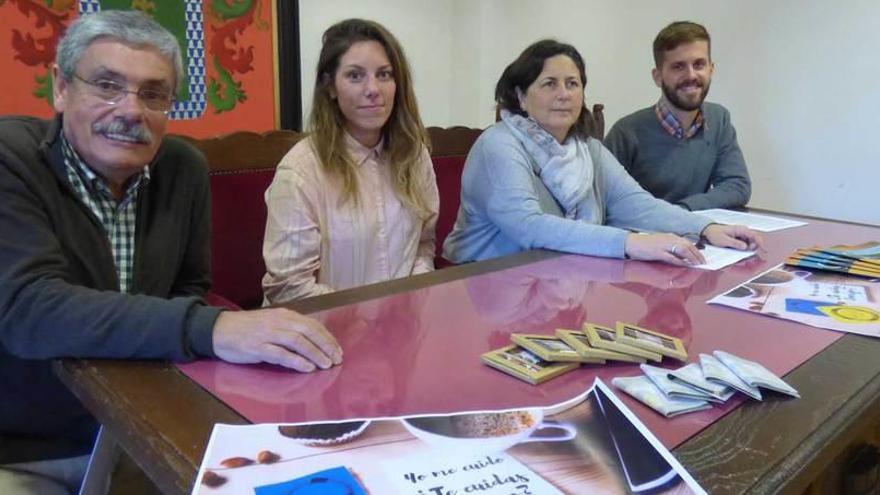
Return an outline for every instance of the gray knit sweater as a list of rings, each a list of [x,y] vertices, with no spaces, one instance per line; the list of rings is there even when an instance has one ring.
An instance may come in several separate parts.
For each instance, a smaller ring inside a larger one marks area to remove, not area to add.
[[[692,138],[678,139],[668,133],[658,121],[653,107],[645,108],[623,118],[616,123],[606,137],[605,144],[640,185],[657,197],[693,210],[736,207],[745,205],[749,199],[751,191],[750,179],[742,153],[737,142],[736,133],[727,110],[719,104],[704,103],[703,108],[705,124]]]

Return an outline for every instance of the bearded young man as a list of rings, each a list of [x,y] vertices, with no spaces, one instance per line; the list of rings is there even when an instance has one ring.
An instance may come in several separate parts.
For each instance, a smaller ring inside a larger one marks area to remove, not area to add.
[[[655,105],[638,111],[619,120],[607,135],[605,144],[640,185],[657,197],[690,210],[738,207],[747,204],[751,193],[751,183],[728,111],[720,105],[703,101],[708,93],[714,68],[711,58],[711,42],[709,34],[703,26],[692,22],[681,21],[670,24],[659,33],[653,43],[655,66],[652,71],[653,80],[661,90],[660,99]]]
[[[164,136],[173,96],[183,77],[180,49],[173,35],[140,12],[113,10],[79,17],[59,43],[53,74],[55,119],[7,116],[0,120],[0,300],[0,493],[51,495],[77,493],[97,431],[96,421],[52,373],[50,360],[63,357],[186,360],[209,356],[237,363],[270,362],[305,372],[340,364],[343,353],[333,336],[319,322],[283,308],[232,312],[206,305],[202,298],[210,285],[210,211],[207,169],[202,155],[181,140]]]

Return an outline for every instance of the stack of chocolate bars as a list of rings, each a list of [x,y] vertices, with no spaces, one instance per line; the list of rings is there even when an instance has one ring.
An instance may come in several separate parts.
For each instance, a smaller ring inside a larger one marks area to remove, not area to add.
[[[633,363],[659,362],[666,356],[683,362],[687,360],[687,353],[680,339],[652,330],[617,321],[615,328],[589,323],[584,324],[582,330],[557,329],[555,335],[533,334],[511,334],[512,344],[483,354],[480,360],[489,366],[533,384],[538,384],[585,364],[600,365],[610,361]]]

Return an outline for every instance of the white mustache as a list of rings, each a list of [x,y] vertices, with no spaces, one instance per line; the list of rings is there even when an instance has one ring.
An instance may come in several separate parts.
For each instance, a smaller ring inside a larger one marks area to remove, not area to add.
[[[128,140],[143,144],[150,144],[153,140],[153,135],[142,123],[129,121],[118,118],[107,123],[99,122],[93,124],[92,128],[93,132],[103,135],[112,139]]]

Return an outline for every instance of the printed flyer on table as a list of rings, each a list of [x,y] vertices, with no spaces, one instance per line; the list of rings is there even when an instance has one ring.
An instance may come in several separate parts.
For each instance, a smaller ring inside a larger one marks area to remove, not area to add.
[[[701,494],[705,493],[675,459],[599,379],[586,393],[553,407],[495,411],[475,411],[449,415],[367,419],[328,423],[215,425],[192,494],[231,494],[252,493],[256,495],[354,494],[451,495],[473,494],[502,495],[531,495],[608,493],[669,494]]]
[[[815,327],[875,337],[880,337],[880,280],[873,278],[858,277],[783,265],[779,265],[728,291],[711,299],[708,303],[728,306],[764,315],[793,321]]]

